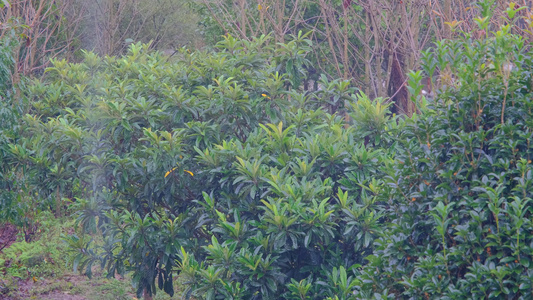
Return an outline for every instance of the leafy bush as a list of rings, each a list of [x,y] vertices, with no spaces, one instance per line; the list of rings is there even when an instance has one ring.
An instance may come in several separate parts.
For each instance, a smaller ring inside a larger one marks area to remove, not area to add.
[[[385,183],[387,192],[379,195],[378,199],[389,204],[382,206],[383,220],[381,234],[374,244],[374,253],[366,258],[368,263],[361,272],[360,298],[395,298],[399,297],[455,299],[470,298],[527,299],[532,293],[531,285],[533,274],[530,269],[533,251],[532,196],[531,107],[533,92],[531,47],[521,38],[511,34],[512,26],[504,26],[489,37],[477,40],[464,33],[462,38],[439,42],[436,48],[426,52],[422,69],[443,85],[435,100],[420,108],[423,112],[406,122],[397,138],[395,162],[386,171]],[[419,73],[411,73],[412,89],[416,91]],[[478,22],[481,30],[488,20],[480,18]]]
[[[10,222],[22,228],[28,240],[33,232],[36,208],[32,205],[31,201],[22,201],[26,198],[27,186],[23,178],[15,166],[20,162],[11,159],[12,150],[17,148],[16,144],[21,135],[22,129],[20,119],[27,104],[19,98],[19,88],[23,88],[26,82],[25,78],[12,79],[17,76],[15,69],[15,61],[14,57],[20,43],[21,31],[28,27],[20,23],[18,19],[10,18],[3,23],[2,34],[0,38],[0,156],[2,160],[0,167],[0,225]],[[0,9],[5,5],[0,4]]]
[[[86,232],[103,231],[106,239],[101,249],[92,248],[90,239],[74,237],[67,239],[73,248],[74,266],[82,268],[90,276],[92,264],[99,263],[112,276],[117,272],[133,271],[139,293],[154,294],[157,287],[173,294],[172,279],[177,270],[200,280],[192,282],[190,293],[220,295],[227,289],[235,289],[245,296],[259,295],[277,297],[287,292],[288,274],[300,280],[310,276],[309,283],[319,279],[318,273],[340,272],[344,281],[347,269],[341,266],[363,262],[363,253],[369,253],[379,217],[373,203],[375,181],[370,183],[389,150],[369,150],[363,145],[369,131],[344,128],[344,119],[324,112],[332,103],[339,105],[348,99],[355,101],[354,89],[339,80],[327,82],[326,88],[314,95],[299,91],[299,84],[306,73],[301,70],[310,47],[303,34],[278,49],[265,46],[266,36],[247,43],[228,36],[219,44],[217,53],[181,51],[179,60],[170,63],[157,52],[148,52],[147,46],[132,45],[128,56],[100,58],[88,52],[80,65],[55,60],[43,82],[35,81],[26,95],[33,105],[31,115],[26,115],[27,137],[18,145],[29,155],[16,157],[29,167],[28,181],[41,198],[60,215],[69,202]],[[397,127],[395,122],[380,114],[384,125],[370,132],[385,138],[375,140],[375,147],[390,145],[386,126]],[[214,265],[188,270],[194,262],[178,256],[189,256],[185,250]],[[214,247],[232,249],[231,261],[219,262]],[[218,276],[220,268],[233,282],[225,286]],[[358,95],[360,103],[371,103],[364,95]],[[353,195],[340,191],[341,185]],[[337,294],[334,287],[328,294]]]

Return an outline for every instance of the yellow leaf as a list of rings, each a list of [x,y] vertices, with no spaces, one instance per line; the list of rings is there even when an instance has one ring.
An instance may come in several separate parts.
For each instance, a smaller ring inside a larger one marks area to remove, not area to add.
[[[192,176],[194,176],[193,172],[192,172],[188,170],[184,170],[184,172],[188,173]]]
[[[176,169],[178,168],[176,167],[175,167],[170,170],[171,171],[166,172],[164,177],[166,178],[166,177]]]
[[[262,5],[260,4],[258,4],[258,10],[262,10]]]
[[[451,22],[444,22],[446,25],[451,26],[449,27],[453,30],[464,21],[460,21],[454,20]]]
[[[32,277],[32,278],[34,282],[37,282],[37,280],[35,276]]]

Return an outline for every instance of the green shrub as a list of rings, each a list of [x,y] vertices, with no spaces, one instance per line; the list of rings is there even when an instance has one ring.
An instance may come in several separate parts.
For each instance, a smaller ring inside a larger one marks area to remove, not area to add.
[[[55,60],[43,81],[33,81],[26,94],[33,107],[24,120],[28,129],[19,146],[30,154],[17,159],[28,166],[28,181],[43,203],[60,215],[68,202],[86,232],[103,231],[105,238],[102,247],[94,248],[90,238],[73,236],[67,239],[73,251],[73,264],[90,276],[92,266],[99,263],[110,275],[132,271],[138,294],[155,293],[157,288],[173,294],[173,276],[180,272],[191,278],[189,294],[219,298],[235,293],[248,297],[281,297],[302,280],[315,286],[309,294],[336,295],[341,287],[322,288],[332,280],[348,281],[348,266],[364,262],[363,257],[370,252],[381,213],[375,210],[375,194],[380,183],[372,178],[381,173],[379,165],[392,153],[390,130],[397,127],[396,121],[386,117],[384,106],[376,117],[368,116],[366,120],[379,120],[380,127],[369,130],[374,124],[361,120],[361,128],[345,128],[343,118],[326,113],[333,106],[342,107],[345,101],[372,104],[364,95],[353,96],[354,90],[345,81],[322,79],[326,88],[315,94],[304,93],[299,86],[306,75],[302,68],[310,45],[303,34],[277,50],[265,46],[266,36],[249,42],[227,37],[218,44],[218,52],[181,52],[177,61],[168,61],[156,52],[149,52],[147,46],[132,45],[128,56],[102,58],[87,52],[81,65]],[[372,137],[374,147],[390,147],[382,151],[365,148],[364,140]],[[376,112],[347,106],[349,113],[364,115]],[[343,293],[351,292],[352,286],[342,288]],[[203,263],[196,264],[188,252]]]
[[[20,87],[24,87],[26,80],[23,78],[19,78],[14,82],[13,78],[17,75],[14,56],[19,44],[22,32],[27,26],[20,23],[19,19],[11,18],[2,23],[2,34],[0,38],[0,155],[1,159],[0,170],[0,225],[10,222],[25,229],[24,233],[31,233],[33,227],[34,209],[29,202],[22,201],[25,195],[19,191],[25,191],[26,186],[24,179],[15,167],[19,162],[12,159],[12,153],[14,149],[19,149],[15,145],[20,137],[22,128],[20,122],[21,116],[27,104],[18,97],[18,91]],[[4,8],[1,4],[0,9]]]
[[[383,207],[382,231],[374,246],[374,253],[366,258],[368,262],[362,271],[358,298],[388,298],[491,299],[527,299],[532,293],[531,285],[533,274],[530,269],[533,251],[532,196],[532,154],[531,148],[533,83],[531,73],[533,64],[531,47],[520,38],[511,34],[512,27],[506,25],[489,37],[477,40],[466,34],[461,38],[439,42],[436,48],[426,51],[423,68],[431,76],[435,70],[442,85],[435,100],[420,108],[421,113],[405,123],[397,138],[395,162],[386,171],[387,192],[379,195],[378,199],[389,204]],[[411,73],[412,90],[416,90],[417,73]]]

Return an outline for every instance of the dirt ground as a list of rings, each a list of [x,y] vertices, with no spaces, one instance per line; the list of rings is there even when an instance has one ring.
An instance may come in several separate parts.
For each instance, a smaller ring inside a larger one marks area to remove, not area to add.
[[[74,290],[69,291],[69,286],[73,289],[77,286],[84,284],[87,278],[83,276],[64,276],[55,282],[47,280],[47,281],[38,281],[36,282],[32,279],[18,281],[18,285],[17,290],[14,295],[9,297],[0,295],[0,299],[4,300],[40,299],[47,300],[87,300],[88,298],[80,295],[76,295],[77,291]]]
[[[27,280],[19,280],[17,283],[17,291],[11,291],[10,297],[0,294],[0,300],[74,300],[122,300],[137,299],[134,294],[128,280],[123,278],[111,279],[106,279],[101,277],[90,279],[84,275],[68,274],[54,279],[39,279],[35,280],[31,278]]]
[[[18,232],[15,226],[11,224],[7,223],[8,224],[0,225],[0,252],[5,248],[9,247],[10,245],[16,241],[16,236]]]

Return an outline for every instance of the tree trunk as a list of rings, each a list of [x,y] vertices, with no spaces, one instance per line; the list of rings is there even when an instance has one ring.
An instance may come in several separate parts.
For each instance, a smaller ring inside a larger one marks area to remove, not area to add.
[[[61,217],[61,197],[60,190],[59,186],[57,186],[56,195],[56,217],[59,218]]]
[[[151,296],[148,290],[148,289],[145,288],[143,294],[143,299],[146,300],[151,300],[153,299],[152,294]]]
[[[395,52],[392,53],[392,61],[389,61],[392,65],[390,77],[391,78],[390,83],[392,90],[391,92],[394,93],[392,99],[395,103],[396,111],[399,113],[403,113],[409,116],[413,114],[414,110],[413,105],[409,99],[407,91],[405,84],[406,80],[401,63],[402,58],[403,59],[402,55],[398,53],[398,51],[390,50]]]

